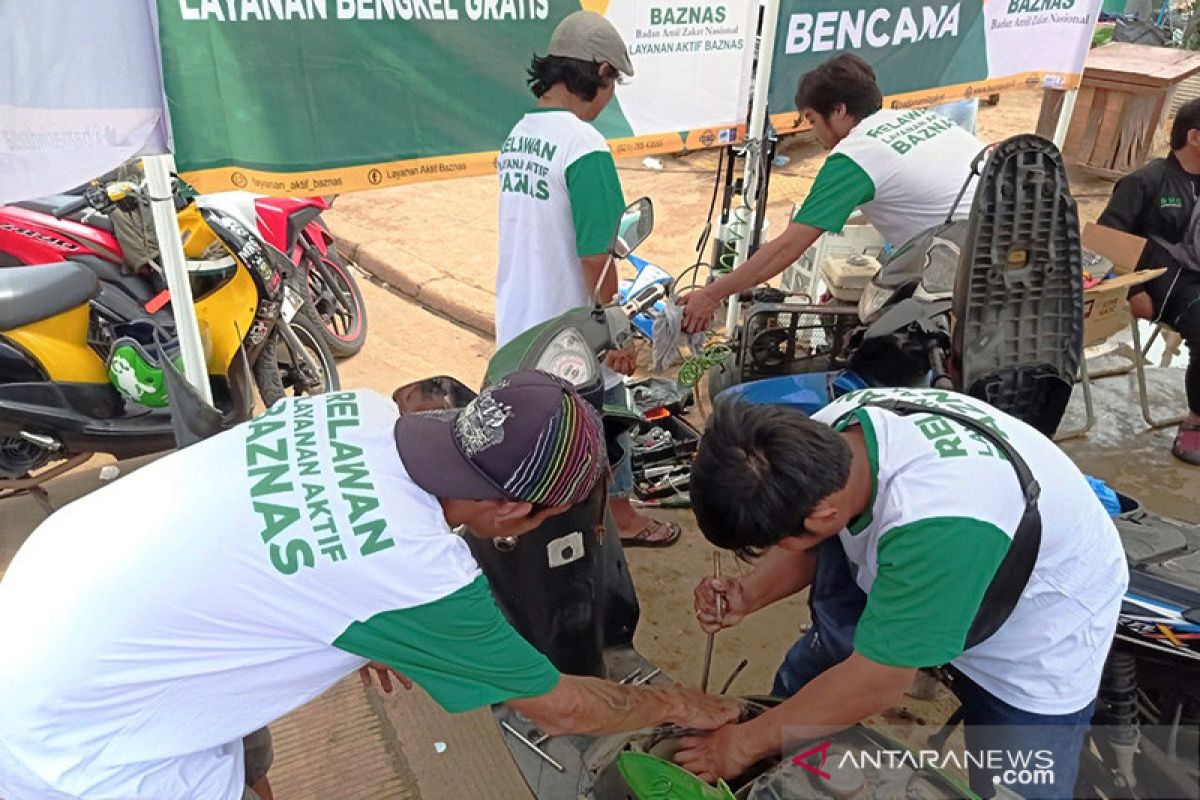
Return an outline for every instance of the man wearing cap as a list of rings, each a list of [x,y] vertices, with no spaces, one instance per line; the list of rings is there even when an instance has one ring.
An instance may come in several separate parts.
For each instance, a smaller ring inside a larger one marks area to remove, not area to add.
[[[547,56],[535,56],[528,71],[528,83],[537,100],[536,106],[517,123],[501,147],[497,164],[500,183],[499,260],[497,278],[496,336],[498,348],[530,328],[580,306],[611,301],[618,291],[615,268],[604,274],[609,243],[625,203],[612,155],[604,138],[591,124],[611,101],[621,74],[632,76],[634,71],[624,42],[615,27],[599,13],[579,10],[563,19],[551,37]],[[635,511],[630,502],[633,486],[628,438],[621,442],[625,455],[615,466],[610,486],[610,508],[625,544],[660,546],[673,543],[679,536],[679,526],[656,521]],[[607,354],[607,366],[616,372],[632,374],[635,368],[635,352],[632,346]],[[606,387],[619,386],[620,377],[606,369]]]
[[[690,727],[713,728],[737,716],[729,702],[686,690],[619,686],[595,679],[561,675],[502,618],[457,526],[486,538],[522,535],[588,495],[605,468],[599,421],[574,391],[544,373],[526,371],[499,382],[461,410],[401,414],[388,398],[366,390],[284,400],[258,418],[155,462],[65,507],[48,518],[22,546],[0,584],[0,796],[8,800],[75,798],[269,800],[270,741],[263,728],[367,664],[410,677],[451,713],[505,701],[549,732],[597,733],[671,722]]]

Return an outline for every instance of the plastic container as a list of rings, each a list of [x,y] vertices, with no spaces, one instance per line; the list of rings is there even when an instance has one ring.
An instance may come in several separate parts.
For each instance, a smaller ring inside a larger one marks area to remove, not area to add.
[[[839,301],[850,303],[857,303],[863,292],[881,266],[879,260],[871,256],[859,254],[853,254],[848,256],[828,258],[821,266],[821,274],[830,294]]]

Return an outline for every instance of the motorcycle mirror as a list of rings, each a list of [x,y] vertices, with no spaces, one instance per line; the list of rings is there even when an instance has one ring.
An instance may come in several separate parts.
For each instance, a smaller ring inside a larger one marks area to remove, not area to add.
[[[1190,624],[1195,625],[1200,625],[1200,607],[1194,607],[1184,610],[1182,614],[1183,619]]]
[[[450,409],[463,407],[476,397],[475,393],[456,379],[446,376],[438,376],[403,385],[393,392],[392,398],[402,414],[425,411]]]
[[[597,309],[601,304],[599,293],[609,272],[613,267],[614,260],[625,258],[648,237],[653,227],[653,206],[649,197],[642,197],[627,206],[618,222],[608,249],[608,259],[592,291],[593,297],[597,297]]]
[[[649,197],[642,197],[627,206],[618,223],[608,250],[616,259],[624,259],[649,236],[653,228],[654,221],[653,206]]]

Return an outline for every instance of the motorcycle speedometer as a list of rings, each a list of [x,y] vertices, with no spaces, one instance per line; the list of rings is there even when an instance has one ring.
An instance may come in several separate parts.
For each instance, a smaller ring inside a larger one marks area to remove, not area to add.
[[[553,337],[542,354],[535,363],[535,368],[550,373],[567,381],[576,387],[584,387],[595,381],[600,373],[597,358],[590,350],[582,334],[575,327],[567,327]]]

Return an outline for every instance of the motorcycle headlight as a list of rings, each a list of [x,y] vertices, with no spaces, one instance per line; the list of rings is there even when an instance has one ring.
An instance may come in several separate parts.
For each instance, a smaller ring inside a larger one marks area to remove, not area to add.
[[[584,337],[576,328],[568,327],[556,334],[535,364],[535,368],[550,373],[567,381],[577,388],[588,385],[597,379],[599,372],[598,360],[595,354],[591,352]]]
[[[896,290],[878,286],[872,282],[866,286],[859,300],[858,307],[858,314],[861,322],[868,323],[875,317],[893,295]]]

